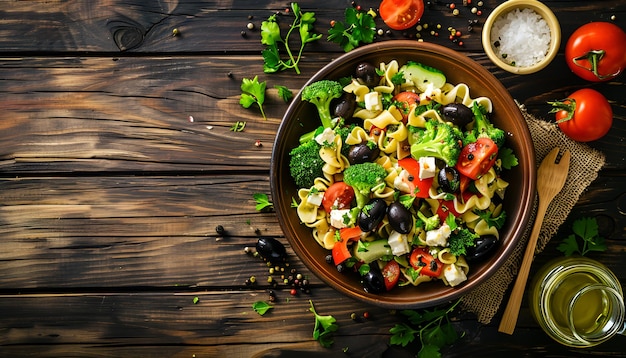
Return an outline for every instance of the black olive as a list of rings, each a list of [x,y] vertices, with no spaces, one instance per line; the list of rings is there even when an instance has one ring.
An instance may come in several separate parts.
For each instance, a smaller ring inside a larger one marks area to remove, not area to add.
[[[369,232],[373,230],[377,227],[384,217],[387,211],[387,204],[383,199],[379,198],[375,198],[365,205],[361,211],[358,217],[358,224],[362,231]]]
[[[476,239],[475,246],[471,247],[467,247],[466,252],[466,261],[478,261],[488,256],[488,254],[492,252],[497,245],[498,241],[494,235],[485,235]]]
[[[385,292],[386,288],[383,276],[375,261],[370,266],[369,270],[362,278],[363,285],[366,292],[375,294]]]
[[[346,93],[336,101],[334,105],[333,114],[336,117],[340,117],[346,119],[351,119],[356,108],[356,99],[353,93]]]
[[[465,127],[468,124],[473,121],[473,114],[472,110],[463,104],[459,103],[451,103],[442,107],[442,115],[445,120],[448,121],[461,128]]]
[[[413,223],[413,218],[411,213],[404,205],[399,202],[394,202],[389,205],[387,214],[390,226],[397,232],[401,234],[407,234],[411,231]]]
[[[365,85],[372,87],[378,85],[380,78],[381,77],[377,74],[376,67],[371,64],[367,62],[363,62],[358,64],[356,68],[355,75],[358,79],[362,80]]]
[[[453,167],[445,167],[439,171],[438,179],[439,185],[442,190],[447,193],[454,193],[458,191],[460,187],[460,175],[457,169]]]
[[[258,239],[256,245],[256,249],[260,256],[268,261],[274,264],[281,263],[286,261],[286,250],[283,244],[277,240],[273,238],[269,237],[262,237]]]
[[[368,143],[363,143],[354,145],[350,147],[348,154],[348,160],[350,164],[356,164],[368,162],[373,162],[379,155],[380,151],[377,145],[372,142]]]

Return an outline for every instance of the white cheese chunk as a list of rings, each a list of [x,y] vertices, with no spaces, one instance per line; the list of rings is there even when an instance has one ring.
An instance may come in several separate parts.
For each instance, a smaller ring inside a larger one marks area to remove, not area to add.
[[[446,266],[444,270],[444,276],[449,285],[453,287],[467,280],[467,277],[464,271],[455,264],[451,264]]]
[[[409,179],[408,178],[410,174],[406,170],[402,170],[394,179],[394,188],[402,192],[409,193],[411,192],[411,188],[408,183],[409,183]]]
[[[309,193],[309,195],[307,197],[307,203],[311,205],[318,206],[318,208],[321,204],[323,199],[324,193],[325,192],[318,192],[314,193]]]
[[[420,157],[419,160],[419,168],[420,166],[419,174],[419,178],[423,180],[424,179],[435,177],[437,169],[434,157]]]
[[[451,229],[447,224],[443,224],[442,226],[437,229],[428,231],[426,233],[426,244],[430,246],[447,246],[447,240],[451,234]]]
[[[392,231],[388,239],[388,243],[394,255],[399,256],[408,253],[410,249],[410,246],[408,240],[408,236],[404,234],[401,234],[395,231]]]
[[[373,91],[364,95],[364,99],[365,107],[368,110],[374,111],[378,111],[382,110],[382,102],[378,92],[377,91]]]
[[[350,213],[350,209],[337,209],[335,210],[331,210],[330,215],[330,224],[334,227],[338,229],[342,228],[347,227],[347,224]]]
[[[323,145],[326,143],[333,143],[336,135],[334,131],[330,128],[325,128],[324,131],[315,137],[315,140],[318,144]]]

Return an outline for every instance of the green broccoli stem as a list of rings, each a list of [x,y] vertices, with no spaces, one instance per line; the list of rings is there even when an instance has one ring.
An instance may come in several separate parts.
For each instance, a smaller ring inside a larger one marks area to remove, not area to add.
[[[316,131],[317,130],[312,130],[314,131],[311,131],[302,135],[299,139],[300,144],[301,144],[305,143],[314,139],[314,135]]]
[[[365,193],[361,191],[357,190],[355,190],[355,196],[357,204],[357,208],[360,210],[361,209],[369,202],[369,192]]]

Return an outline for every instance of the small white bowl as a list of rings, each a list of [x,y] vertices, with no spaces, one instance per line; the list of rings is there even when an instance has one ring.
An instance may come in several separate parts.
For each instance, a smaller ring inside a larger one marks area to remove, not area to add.
[[[560,45],[561,37],[561,31],[559,23],[555,15],[547,6],[540,2],[535,0],[508,0],[495,8],[488,17],[483,27],[482,36],[482,44],[485,52],[493,63],[502,69],[515,74],[528,74],[537,72],[544,68],[553,60],[557,53]],[[546,22],[550,30],[550,42],[548,50],[544,58],[535,64],[526,67],[512,65],[503,60],[498,54],[491,40],[491,31],[496,20],[503,16],[516,9],[530,9],[542,17]]]

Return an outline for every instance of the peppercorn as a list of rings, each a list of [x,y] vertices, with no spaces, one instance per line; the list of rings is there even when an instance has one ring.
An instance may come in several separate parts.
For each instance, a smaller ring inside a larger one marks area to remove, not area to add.
[[[221,236],[225,234],[225,230],[223,226],[221,225],[217,225],[215,228],[217,234]]]

